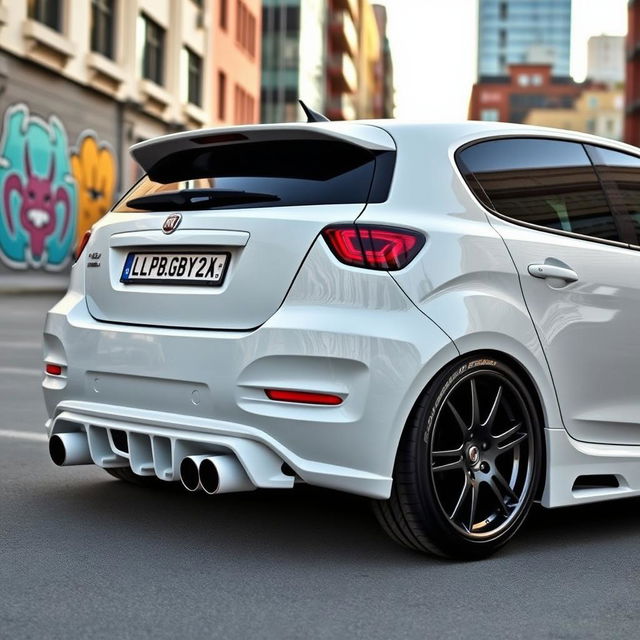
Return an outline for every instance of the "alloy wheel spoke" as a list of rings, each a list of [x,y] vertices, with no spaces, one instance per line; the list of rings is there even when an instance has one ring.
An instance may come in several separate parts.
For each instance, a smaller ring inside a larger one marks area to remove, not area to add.
[[[508,429],[504,432],[500,434],[492,436],[495,442],[499,445],[506,440],[507,440],[518,432],[522,428],[522,424],[523,423],[519,422]]]
[[[503,387],[504,386],[500,385],[488,416],[482,426],[490,431],[491,428],[495,420],[498,410],[499,409],[503,391]]]
[[[528,439],[529,435],[528,433],[523,433],[525,434],[520,434],[517,438],[502,445],[498,445],[498,449],[501,454],[510,450],[514,448],[520,444],[524,440]]]
[[[439,465],[434,465],[431,470],[435,473],[437,473],[445,471],[449,471],[454,469],[463,468],[463,458],[461,454],[458,459],[455,461]]]
[[[501,488],[504,493],[513,501],[517,503],[520,498],[515,492],[500,472],[496,469],[494,471],[493,476],[497,483]]]
[[[488,483],[497,500],[499,507],[502,512],[504,516],[508,516],[511,512],[511,510],[504,500],[504,496],[502,492],[498,486],[496,481],[494,477],[491,477]]]
[[[471,390],[471,400],[472,412],[471,427],[480,424],[479,415],[479,403],[477,391],[475,378],[471,378],[470,382]]]
[[[433,457],[447,457],[462,456],[462,446],[455,449],[435,451],[431,452]]]
[[[471,501],[469,515],[469,524],[467,528],[470,533],[472,531],[477,509],[479,486],[477,483],[473,483],[471,489]]]
[[[453,521],[456,517],[460,510],[468,494],[472,487],[471,481],[465,478],[465,483],[462,490],[458,500],[455,506],[453,511],[449,517],[449,519]]]
[[[451,402],[451,401],[447,400],[447,406],[453,415],[455,420],[463,435],[466,438],[468,434],[468,428],[463,420],[457,410]]]

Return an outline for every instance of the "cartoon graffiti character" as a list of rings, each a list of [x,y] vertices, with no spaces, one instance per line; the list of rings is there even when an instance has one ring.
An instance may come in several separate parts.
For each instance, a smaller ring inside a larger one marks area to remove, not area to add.
[[[71,165],[78,189],[78,215],[76,236],[79,241],[86,231],[99,219],[105,214],[112,204],[115,192],[117,177],[115,156],[110,146],[104,141],[98,143],[96,133],[89,130],[80,135],[76,146],[71,152]]]
[[[58,117],[52,116],[47,120],[32,115],[25,104],[17,104],[8,108],[5,113],[0,141],[0,259],[8,266],[18,269],[37,268],[55,272],[64,268],[70,259],[75,237],[77,196],[75,182],[70,172],[67,135]]]
[[[4,184],[3,203],[7,226],[10,232],[14,234],[11,212],[11,198],[14,192],[19,194],[21,202],[19,216],[20,223],[29,236],[31,256],[36,261],[41,261],[45,251],[45,240],[53,234],[56,228],[56,207],[58,203],[62,204],[63,216],[63,222],[60,237],[64,237],[68,229],[71,217],[70,201],[67,191],[61,186],[54,191],[53,186],[53,181],[55,174],[55,156],[52,156],[50,167],[47,177],[37,176],[33,171],[30,159],[28,146],[25,145],[24,156],[25,184],[18,173],[11,173],[7,178]]]

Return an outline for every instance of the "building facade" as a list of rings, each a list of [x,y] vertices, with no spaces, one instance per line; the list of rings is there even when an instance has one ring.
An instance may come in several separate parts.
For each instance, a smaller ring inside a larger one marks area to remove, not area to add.
[[[508,75],[481,79],[472,89],[468,119],[475,120],[500,121],[518,123],[524,122],[530,111],[537,108],[552,109],[572,109],[576,100],[587,85],[576,83],[570,78],[553,78],[551,64],[515,64],[508,67]]]
[[[262,13],[260,0],[215,0],[212,4],[211,45],[213,70],[211,86],[213,111],[212,120],[215,125],[231,125],[260,122],[261,40],[262,29],[261,25]]]
[[[303,99],[310,108],[319,111],[324,109],[326,97],[326,52],[327,0],[262,0],[262,63],[261,116],[262,122],[289,122],[303,119],[304,115],[298,104],[298,99]]]
[[[377,68],[378,88],[374,96],[376,117],[385,118],[393,118],[395,109],[394,96],[394,84],[393,63],[391,55],[390,44],[387,35],[387,15],[386,8],[381,5],[373,5],[380,36],[380,42],[381,50]]]
[[[628,31],[626,39],[626,67],[625,90],[625,116],[624,137],[625,141],[636,146],[640,146],[640,0],[630,0],[628,6]]]
[[[613,85],[623,85],[625,78],[625,36],[598,35],[590,37],[588,43],[587,78],[593,81]]]
[[[506,76],[509,65],[528,63],[533,64],[550,64],[553,77],[569,77],[571,21],[571,0],[479,0],[478,13],[478,78],[501,76]]]
[[[347,120],[357,118],[389,117],[393,111],[393,80],[390,49],[386,33],[386,14],[381,6],[378,14],[369,0],[264,0],[262,26],[262,98],[261,113],[263,122],[288,122],[304,119],[304,114],[297,103],[300,98],[312,109],[324,113],[332,120]]]
[[[576,100],[572,108],[533,108],[524,120],[525,124],[565,129],[584,132],[616,140],[621,140],[623,133],[624,107],[624,91],[620,88],[604,88],[600,89],[586,89]]]
[[[141,140],[182,129],[202,127],[211,121],[211,94],[205,90],[205,77],[210,71],[207,2],[161,0],[0,0],[0,274],[66,273],[78,239],[138,176],[138,169],[128,155],[128,146]]]

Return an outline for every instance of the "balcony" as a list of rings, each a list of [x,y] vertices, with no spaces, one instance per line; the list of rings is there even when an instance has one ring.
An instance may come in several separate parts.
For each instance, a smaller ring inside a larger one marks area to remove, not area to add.
[[[351,120],[356,118],[356,110],[353,97],[345,94],[329,98],[326,109],[327,113],[327,117],[331,120]]]
[[[329,55],[328,66],[329,76],[336,93],[354,93],[357,88],[358,80],[356,68],[351,57],[345,53],[338,53]]]
[[[342,9],[343,10],[347,10],[350,14],[354,21],[357,21],[359,17],[359,0],[333,0],[333,9],[336,10]]]
[[[348,52],[353,56],[357,55],[358,45],[358,34],[352,18],[348,11],[344,10],[339,10],[332,14],[330,25],[330,32],[332,40],[333,50]]]

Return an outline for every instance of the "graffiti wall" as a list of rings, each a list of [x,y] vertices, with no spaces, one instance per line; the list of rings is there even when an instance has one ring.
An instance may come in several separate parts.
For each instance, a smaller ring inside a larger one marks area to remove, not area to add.
[[[8,267],[19,270],[40,269],[47,271],[60,271],[68,265],[79,237],[106,212],[113,202],[117,181],[117,165],[113,149],[92,130],[86,130],[80,133],[74,146],[70,146],[66,130],[61,120],[55,115],[49,115],[46,119],[39,114],[33,114],[25,103],[8,106],[4,114],[0,136],[0,260]]]

